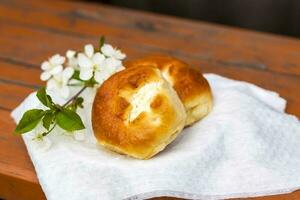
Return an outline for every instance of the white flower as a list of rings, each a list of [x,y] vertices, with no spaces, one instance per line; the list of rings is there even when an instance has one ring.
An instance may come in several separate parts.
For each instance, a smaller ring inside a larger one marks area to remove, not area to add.
[[[72,50],[68,50],[66,53],[67,61],[67,65],[65,66],[70,67],[71,67],[75,69],[78,69],[78,61],[75,55],[76,55],[76,52]]]
[[[78,64],[80,68],[80,78],[83,80],[88,80],[92,78],[94,75],[94,79],[100,84],[104,81],[110,76],[114,73],[119,70],[120,67],[122,67],[122,62],[118,59],[114,58],[116,57],[121,58],[119,57],[123,57],[126,55],[121,54],[119,50],[112,49],[113,51],[117,51],[119,53],[110,54],[115,56],[113,58],[112,56],[107,58],[102,54],[98,52],[94,53],[94,49],[92,45],[90,44],[85,46],[85,53],[79,53],[78,56]],[[105,49],[109,49],[109,46],[108,48]],[[109,52],[110,50],[106,51]]]
[[[92,45],[90,43],[89,45],[85,45],[84,50],[85,53],[79,53],[78,56],[78,63],[80,67],[80,78],[83,80],[87,80],[92,79],[95,68],[96,68],[101,64],[102,64],[105,58],[102,54],[98,53],[95,53],[94,55],[94,49]]]
[[[46,152],[51,146],[52,145],[52,141],[50,140],[48,136],[42,136],[42,133],[46,131],[48,131],[41,125],[43,124],[39,123],[32,133],[30,137],[32,138],[32,143],[34,148],[42,152]]]
[[[127,56],[121,52],[121,51],[117,49],[112,47],[112,46],[108,44],[104,44],[101,48],[101,51],[105,56],[117,59],[117,60],[121,60],[125,58]]]
[[[40,75],[41,80],[45,81],[51,78],[51,76],[58,74],[63,71],[63,66],[62,66],[65,61],[65,57],[61,56],[58,54],[57,54],[53,56],[47,61],[44,61],[41,66],[42,70],[44,70],[44,72]]]
[[[50,137],[44,136],[37,136],[37,137],[33,139],[33,143],[34,147],[35,148],[42,152],[45,152],[50,149],[51,145],[52,145],[52,141],[48,138]]]
[[[97,66],[97,67],[95,70],[95,72],[94,77],[96,81],[100,84],[101,84],[113,74],[122,66],[122,62],[113,58],[106,58],[101,66]]]
[[[67,67],[60,73],[53,76],[47,83],[47,89],[52,90],[56,92],[62,97],[65,99],[69,97],[70,93],[70,90],[68,84],[69,80],[72,76],[74,72],[74,69],[70,67]]]
[[[110,75],[108,74],[110,73],[103,69],[103,67],[105,63],[105,58],[102,54],[98,52],[94,54],[94,49],[92,45],[86,45],[85,48],[85,53],[79,53],[78,56],[78,63],[80,67],[80,78],[83,80],[87,80],[91,79],[94,75],[95,80],[100,83],[102,83],[102,79],[105,77],[106,78]]]

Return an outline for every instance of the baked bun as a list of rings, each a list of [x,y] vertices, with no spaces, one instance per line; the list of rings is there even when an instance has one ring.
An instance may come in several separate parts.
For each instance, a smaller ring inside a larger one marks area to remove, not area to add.
[[[154,55],[150,56],[147,56],[139,59],[128,61],[123,65],[127,68],[134,67],[138,67],[151,66],[159,68],[165,78],[173,87],[179,96],[184,105],[187,114],[187,118],[185,124],[186,126],[191,124],[199,120],[205,116],[211,111],[212,107],[212,95],[210,87],[208,82],[199,71],[195,69],[190,67],[185,63],[175,58],[169,56]]]
[[[148,159],[162,150],[171,142],[173,141],[183,128],[186,120],[186,113],[184,107],[177,94],[169,83],[163,77],[161,73],[157,68],[149,66],[144,66],[143,68],[137,67],[132,67],[119,72],[115,74],[105,81],[98,90],[93,104],[92,115],[92,123],[95,136],[100,144],[114,151],[141,159]]]

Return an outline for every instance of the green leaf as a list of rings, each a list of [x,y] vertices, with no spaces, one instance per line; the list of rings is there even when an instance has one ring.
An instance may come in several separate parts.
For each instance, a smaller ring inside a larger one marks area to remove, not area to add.
[[[48,131],[49,129],[51,124],[54,122],[55,118],[55,114],[52,112],[48,113],[46,113],[43,118],[42,123],[43,121],[43,125]]]
[[[33,109],[25,112],[18,124],[14,132],[14,133],[18,134],[22,134],[30,131],[35,128],[40,121],[44,115],[45,114],[44,110],[38,109]]]
[[[36,95],[40,102],[44,105],[50,108],[51,108],[53,103],[51,98],[48,94],[47,96],[46,89],[47,88],[43,87],[38,90]]]
[[[47,99],[51,106],[53,105],[53,103],[52,99],[50,95],[46,95],[47,97]]]
[[[72,131],[84,129],[85,127],[79,115],[75,112],[67,108],[63,108],[57,115],[56,117],[57,123],[61,128],[67,131]]]
[[[101,36],[99,40],[99,52],[101,52],[101,49],[105,42],[105,37],[103,36]]]

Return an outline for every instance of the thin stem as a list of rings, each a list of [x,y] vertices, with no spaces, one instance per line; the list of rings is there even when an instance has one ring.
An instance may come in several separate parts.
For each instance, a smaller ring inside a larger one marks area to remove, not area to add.
[[[81,83],[77,83],[79,84],[67,84],[67,86],[83,86],[83,84]]]
[[[78,97],[88,86],[84,86],[84,87],[80,89],[77,93],[64,104],[63,105],[62,107],[65,107],[66,106]],[[46,132],[43,133],[42,136],[46,136],[47,135],[56,127],[57,123],[55,123],[52,127],[51,129]]]
[[[46,136],[47,135],[56,127],[57,123],[55,123],[49,131],[43,133],[42,136]]]
[[[66,106],[79,96],[87,87],[88,86],[85,86],[79,91],[71,98],[64,104],[63,105],[62,107],[65,107]]]

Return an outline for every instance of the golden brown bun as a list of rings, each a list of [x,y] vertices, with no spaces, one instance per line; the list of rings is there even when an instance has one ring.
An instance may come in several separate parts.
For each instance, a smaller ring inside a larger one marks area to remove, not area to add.
[[[158,68],[162,71],[163,75],[174,88],[178,94],[185,107],[187,113],[186,126],[191,124],[199,120],[205,116],[211,111],[212,107],[212,95],[211,90],[209,84],[206,79],[202,76],[201,72],[190,67],[185,63],[175,58],[169,56],[155,55],[147,56],[139,59],[128,61],[123,65],[127,68],[134,67],[154,66]]]
[[[142,68],[138,67],[134,67],[118,72],[105,81],[98,90],[93,104],[92,115],[92,123],[95,136],[100,144],[114,151],[141,159],[147,159],[164,149],[166,145],[173,141],[183,128],[186,120],[186,113],[184,107],[177,94],[169,83],[163,78],[161,73],[156,67],[146,66]]]

